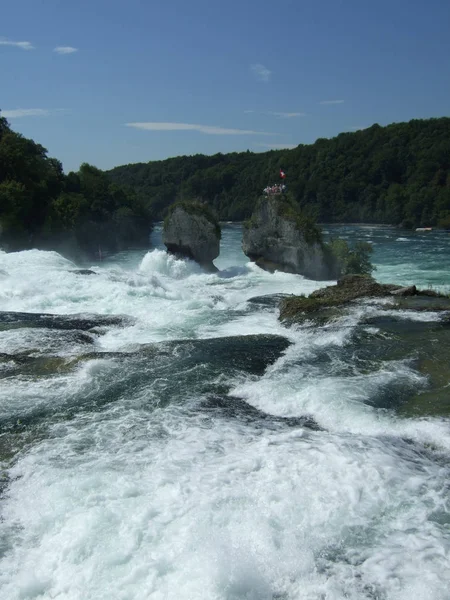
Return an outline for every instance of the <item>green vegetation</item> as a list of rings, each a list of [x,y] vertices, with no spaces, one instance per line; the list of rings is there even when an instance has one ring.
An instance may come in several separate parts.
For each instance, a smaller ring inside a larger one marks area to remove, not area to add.
[[[221,230],[219,222],[212,209],[206,204],[195,201],[182,200],[170,206],[166,217],[164,221],[164,226],[166,227],[170,216],[171,216],[175,209],[179,207],[183,209],[189,214],[203,217],[210,222],[214,226],[216,234],[220,240],[221,238]]]
[[[300,145],[292,150],[277,150],[256,154],[251,152],[181,157],[161,161],[122,166],[105,173],[88,164],[83,164],[78,172],[65,175],[60,161],[48,157],[44,147],[12,131],[6,119],[0,117],[0,235],[9,248],[52,247],[55,236],[76,238],[77,243],[92,250],[97,243],[112,249],[143,241],[148,234],[152,220],[163,219],[172,203],[188,198],[198,202],[206,214],[206,205],[222,220],[239,220],[249,219],[264,188],[278,177],[280,166],[286,171],[290,198],[280,197],[285,215],[296,222],[309,241],[320,241],[320,232],[314,222],[360,222],[385,223],[410,227],[421,226],[450,227],[450,118],[415,120],[383,127],[375,125],[363,131],[342,134],[330,140],[320,139],[311,145]],[[364,256],[369,250],[358,247],[347,249],[341,244],[332,246],[331,252],[345,258],[343,273],[353,272],[370,273],[370,265]]]
[[[277,150],[256,154],[251,152],[181,157],[160,161],[118,167],[107,173],[113,182],[133,188],[155,219],[162,219],[169,205],[183,198],[197,199],[209,204],[222,220],[243,220],[249,218],[264,187],[276,180],[281,166],[287,174],[287,184],[296,204],[316,222],[364,222],[403,225],[409,227],[435,225],[450,227],[450,118],[439,119],[417,120],[382,127],[378,125],[353,133],[343,133],[332,139],[320,139],[311,145],[301,145],[291,150]]]
[[[366,242],[357,242],[352,249],[344,239],[333,239],[330,243],[326,245],[331,262],[337,263],[337,277],[345,275],[353,274],[370,275],[375,269],[370,260],[370,255],[373,251],[372,246]]]
[[[137,233],[143,231],[147,238],[151,227],[147,210],[138,200],[134,192],[111,181],[103,171],[84,163],[78,172],[65,175],[61,163],[56,159],[47,157],[47,150],[40,145],[11,130],[7,120],[0,116],[0,229],[2,240],[11,250],[29,247],[51,247],[56,238],[62,240],[72,233],[80,247],[91,251],[101,243],[103,248],[110,249],[136,241]]]

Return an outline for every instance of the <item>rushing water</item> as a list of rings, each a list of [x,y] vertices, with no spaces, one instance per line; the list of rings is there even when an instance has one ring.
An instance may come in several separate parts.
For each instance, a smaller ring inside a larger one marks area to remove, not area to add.
[[[71,272],[77,267],[54,252],[31,251],[0,255],[0,311],[85,316],[53,320],[5,315],[0,328],[0,456],[0,599],[117,600],[339,600],[442,600],[450,598],[449,418],[401,413],[401,408],[416,391],[426,390],[427,379],[401,344],[394,352],[392,337],[363,320],[381,314],[383,307],[363,302],[333,326],[282,326],[275,302],[255,298],[271,294],[309,293],[322,285],[291,274],[269,274],[250,264],[240,250],[241,228],[234,224],[224,228],[218,274],[204,274],[196,265],[169,257],[159,248],[149,252],[127,252],[91,266],[95,276]],[[372,242],[379,281],[409,283],[450,291],[450,236],[444,233],[408,234],[392,228],[329,227],[325,233]],[[436,336],[445,336],[435,312],[405,313],[400,315],[417,347],[423,327],[436,326]],[[126,315],[122,322],[87,323],[86,314]],[[447,338],[439,337],[441,352]]]

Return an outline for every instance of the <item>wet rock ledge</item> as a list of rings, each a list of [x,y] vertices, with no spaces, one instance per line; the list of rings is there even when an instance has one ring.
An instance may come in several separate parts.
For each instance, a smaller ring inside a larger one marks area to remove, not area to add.
[[[282,299],[280,303],[280,321],[299,322],[313,318],[322,317],[326,320],[339,315],[339,307],[345,306],[359,299],[382,298],[390,298],[394,301],[388,308],[408,309],[421,311],[445,311],[450,310],[450,297],[431,290],[418,290],[415,285],[406,287],[390,284],[381,284],[375,281],[370,275],[347,275],[338,280],[337,284],[317,290],[308,296],[292,296]]]

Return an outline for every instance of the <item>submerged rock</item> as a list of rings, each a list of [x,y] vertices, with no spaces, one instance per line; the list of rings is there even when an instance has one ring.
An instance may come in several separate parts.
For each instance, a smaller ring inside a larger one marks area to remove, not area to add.
[[[0,378],[6,377],[19,376],[45,377],[60,373],[67,372],[72,369],[72,365],[67,358],[59,356],[30,356],[26,354],[14,354],[0,353]]]
[[[194,260],[207,270],[213,272],[218,271],[212,261],[219,256],[221,232],[219,223],[207,206],[199,203],[191,202],[181,202],[172,206],[164,222],[163,241],[169,252],[177,256]]]
[[[280,293],[278,294],[270,294],[259,296],[255,296],[248,299],[247,302],[261,307],[275,308],[279,305],[280,301],[291,296],[288,294]]]
[[[188,364],[194,366],[207,365],[221,373],[227,370],[245,371],[257,375],[262,375],[267,367],[276,361],[291,344],[289,340],[282,336],[270,334],[254,334],[250,335],[232,336],[191,340],[178,340],[138,346],[135,351],[142,354],[176,356],[178,364]]]
[[[82,275],[97,275],[97,273],[96,272],[89,269],[74,269],[69,272],[71,272],[75,274]]]
[[[136,346],[123,352],[82,352],[77,355],[49,356],[31,356],[25,353],[15,354],[0,354],[0,378],[26,377],[28,387],[37,378],[61,377],[76,369],[85,369],[93,381],[92,385],[72,386],[71,381],[64,378],[56,388],[51,386],[36,402],[14,404],[0,415],[0,434],[6,431],[21,431],[25,428],[39,427],[50,418],[64,420],[84,411],[93,412],[118,400],[134,402],[138,398],[139,410],[150,411],[174,403],[195,405],[207,397],[226,395],[242,375],[262,375],[267,367],[275,362],[290,345],[290,341],[279,335],[251,335],[188,340],[177,340]],[[94,363],[92,370],[87,365]]]
[[[242,247],[244,253],[261,268],[270,271],[281,271],[300,274],[312,279],[319,280],[334,279],[332,262],[322,243],[320,232],[316,226],[303,217],[291,203],[282,195],[260,199],[250,220],[245,224]]]
[[[210,396],[202,405],[202,409],[215,418],[236,419],[241,421],[249,425],[254,428],[274,429],[285,428],[305,428],[317,431],[324,431],[311,416],[289,417],[278,416],[269,414],[249,404],[243,399],[233,396],[225,395],[227,396]]]
[[[0,312],[0,331],[24,327],[31,328],[42,328],[68,330],[75,330],[88,331],[99,327],[118,326],[123,326],[132,324],[135,320],[127,316],[107,315],[75,314],[69,315],[62,315],[42,313],[28,313],[8,311],[9,312]]]
[[[360,359],[363,352],[367,361],[376,361],[381,369],[395,361],[399,361],[422,377],[418,379],[410,379],[409,384],[403,384],[401,389],[396,389],[390,399],[390,404],[385,408],[394,408],[398,414],[404,417],[435,416],[450,417],[450,362],[448,358],[450,354],[450,319],[448,315],[438,321],[412,321],[391,314],[384,316],[377,316],[364,320],[363,325],[368,324],[377,328],[377,333],[364,337],[360,342],[360,349],[355,351]]]

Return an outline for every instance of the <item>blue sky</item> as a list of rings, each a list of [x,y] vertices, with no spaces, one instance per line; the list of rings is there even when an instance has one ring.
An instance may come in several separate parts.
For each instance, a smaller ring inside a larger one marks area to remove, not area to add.
[[[77,169],[81,162],[89,162],[102,168],[184,154],[208,153],[289,147],[374,124],[450,115],[450,2],[443,0],[306,0],[208,0],[17,0],[3,4],[0,13],[0,106],[15,130],[38,141],[63,162],[65,170]]]

